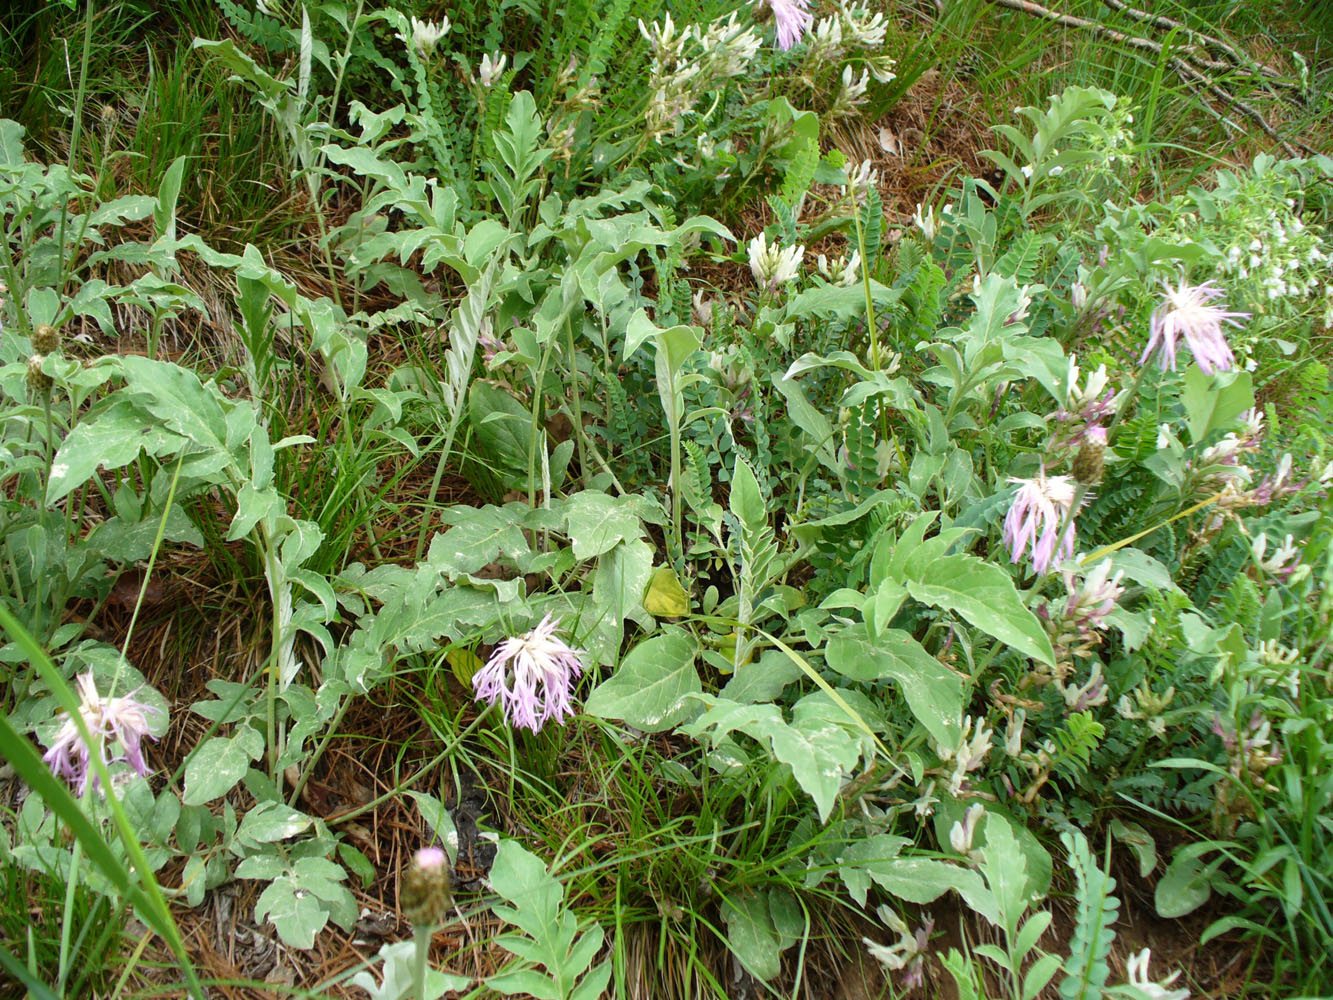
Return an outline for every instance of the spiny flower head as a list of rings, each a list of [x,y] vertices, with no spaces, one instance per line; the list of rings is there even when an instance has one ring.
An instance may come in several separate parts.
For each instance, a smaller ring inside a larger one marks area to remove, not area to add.
[[[809,0],[753,0],[760,5],[766,3],[772,10],[777,30],[778,47],[785,51],[790,50],[809,28],[813,22],[813,16],[809,10],[810,5]]]
[[[1048,476],[1041,472],[1032,479],[1011,478],[1010,482],[1018,484],[1019,488],[1004,522],[1003,537],[1010,550],[1012,563],[1018,563],[1025,550],[1030,550],[1034,571],[1041,575],[1048,570],[1057,556],[1063,560],[1073,554],[1075,535],[1073,508],[1077,490],[1074,480],[1068,476]]]
[[[436,845],[418,850],[403,876],[399,891],[399,909],[412,924],[425,927],[441,923],[452,900],[452,878],[448,858],[444,850]]]
[[[156,709],[136,699],[131,695],[103,698],[98,693],[90,671],[79,676],[76,683],[80,694],[80,715],[103,762],[108,765],[116,760],[125,760],[138,775],[147,776],[149,769],[143,757],[141,744],[144,736],[156,739],[151,733],[148,718]],[[79,788],[80,794],[97,785],[97,778],[90,767],[94,747],[85,742],[74,719],[66,718],[52,745],[43,758],[52,771]],[[107,756],[107,748],[111,742],[118,742],[123,750],[123,757],[113,758]]]
[[[1222,328],[1224,323],[1238,326],[1237,319],[1248,317],[1248,313],[1230,312],[1212,303],[1225,293],[1210,282],[1190,287],[1183,280],[1177,287],[1165,286],[1166,298],[1154,313],[1150,325],[1150,338],[1139,363],[1145,363],[1154,350],[1160,348],[1159,365],[1164,370],[1175,370],[1177,343],[1182,336],[1201,370],[1206,374],[1233,369],[1235,361]]]
[[[574,714],[570,694],[574,680],[583,673],[582,651],[571,647],[556,635],[560,622],[547,613],[538,625],[524,635],[504,640],[498,645],[485,665],[473,677],[475,698],[493,704],[500,702],[506,722],[513,726],[537,732],[550,720],[560,723]]]

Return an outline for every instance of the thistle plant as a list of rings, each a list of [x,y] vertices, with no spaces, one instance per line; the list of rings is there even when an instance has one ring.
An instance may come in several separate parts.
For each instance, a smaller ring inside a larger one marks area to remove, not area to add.
[[[73,719],[66,718],[43,759],[56,774],[66,779],[83,794],[96,787],[98,779],[90,766],[92,756],[97,754],[106,765],[123,760],[139,775],[146,776],[150,770],[143,756],[142,742],[145,737],[156,739],[150,732],[149,716],[157,711],[132,695],[101,697],[91,672],[78,676],[77,685],[80,696],[80,715],[92,739],[91,744],[85,740]],[[113,743],[121,746],[122,756],[110,757],[108,749]]]
[[[1193,287],[1182,281],[1176,286],[1165,285],[1165,299],[1152,316],[1150,337],[1139,362],[1143,364],[1157,350],[1159,366],[1164,370],[1176,370],[1178,341],[1183,338],[1201,370],[1208,374],[1232,369],[1235,360],[1223,330],[1223,324],[1238,326],[1237,320],[1248,317],[1248,313],[1228,311],[1212,303],[1226,293],[1208,281]]]
[[[548,614],[525,635],[506,639],[499,644],[487,662],[472,678],[476,698],[493,705],[499,701],[506,723],[538,733],[549,720],[561,724],[575,713],[570,698],[573,684],[583,671],[583,652],[573,648],[557,636],[559,621]]]
[[[1047,476],[1043,471],[1031,479],[1011,478],[1010,482],[1019,486],[1004,522],[1004,539],[1010,550],[1011,562],[1018,563],[1025,551],[1029,552],[1034,573],[1045,574],[1056,560],[1068,559],[1073,554],[1075,539],[1074,515],[1079,489],[1070,476]]]

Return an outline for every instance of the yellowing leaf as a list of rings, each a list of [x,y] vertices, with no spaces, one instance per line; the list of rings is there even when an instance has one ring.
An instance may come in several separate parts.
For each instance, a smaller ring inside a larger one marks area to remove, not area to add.
[[[678,617],[686,615],[689,611],[689,599],[673,569],[667,565],[654,569],[643,599],[643,606],[649,614],[659,617]]]
[[[474,674],[483,667],[483,662],[472,651],[462,648],[453,648],[446,655],[446,659],[458,681],[466,687],[470,685]]]

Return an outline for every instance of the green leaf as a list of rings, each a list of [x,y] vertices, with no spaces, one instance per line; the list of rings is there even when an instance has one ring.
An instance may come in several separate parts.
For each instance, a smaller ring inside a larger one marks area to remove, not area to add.
[[[245,816],[235,834],[236,841],[253,844],[275,843],[297,835],[309,829],[315,822],[312,818],[280,802],[264,802],[249,811]]]
[[[1128,846],[1137,858],[1141,878],[1147,878],[1156,868],[1158,859],[1155,840],[1149,832],[1140,824],[1114,818],[1110,826],[1110,833],[1118,841]]]
[[[255,914],[257,921],[270,920],[284,943],[291,947],[306,949],[313,947],[316,935],[328,923],[329,915],[316,896],[300,888],[290,878],[280,878],[269,885],[260,896],[256,904]]]
[[[941,558],[911,570],[904,583],[910,595],[922,603],[958,613],[968,622],[1018,651],[1044,663],[1054,666],[1055,660],[1050,640],[1038,619],[1025,606],[1009,575],[1001,568],[969,555],[961,554]]]
[[[691,711],[690,696],[701,691],[702,686],[694,664],[698,649],[697,641],[689,632],[672,627],[663,634],[640,643],[624,658],[615,673],[595,689],[587,699],[584,710],[587,714],[601,718],[618,719],[647,732],[661,732],[673,728]]]
[[[566,532],[572,544],[575,558],[581,560],[590,559],[609,551],[621,542],[639,539],[644,532],[638,518],[628,506],[599,491],[584,491],[568,499],[564,509],[567,527]]]
[[[1213,375],[1206,374],[1196,366],[1192,366],[1184,373],[1181,401],[1185,409],[1191,440],[1198,445],[1210,434],[1225,427],[1243,412],[1256,405],[1251,374],[1243,371]]]
[[[722,915],[727,927],[727,943],[733,953],[751,974],[766,982],[775,978],[781,970],[781,953],[779,937],[771,916],[767,894],[750,891],[726,897],[723,902]]]
[[[258,731],[245,726],[232,737],[212,737],[193,752],[187,762],[184,774],[184,792],[182,800],[185,805],[200,805],[213,801],[230,791],[244,776],[251,762],[259,758],[264,749],[264,738]]]
[[[825,655],[829,667],[846,677],[863,682],[891,680],[900,688],[914,716],[940,746],[955,747],[960,739],[964,689],[962,678],[932,656],[908,633],[895,629],[888,629],[872,642],[867,635],[864,626],[857,625],[844,629],[829,641]]]
[[[1182,851],[1176,854],[1157,886],[1155,892],[1155,904],[1158,915],[1164,918],[1178,918],[1193,912],[1206,903],[1212,894],[1209,871],[1195,854]]]
[[[125,399],[119,399],[106,408],[87,416],[66,436],[53,460],[47,490],[46,503],[53,504],[90,479],[99,468],[112,469],[124,467],[144,453],[156,456],[179,449],[185,442]]]

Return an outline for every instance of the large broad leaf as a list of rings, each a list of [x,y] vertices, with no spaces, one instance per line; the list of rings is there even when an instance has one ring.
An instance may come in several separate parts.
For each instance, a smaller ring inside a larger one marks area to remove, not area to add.
[[[567,534],[572,544],[574,556],[580,560],[593,558],[609,551],[621,542],[638,539],[644,534],[639,518],[628,505],[598,491],[586,491],[569,498],[565,505]]]
[[[185,442],[127,400],[121,399],[105,409],[84,419],[66,436],[52,463],[46,498],[48,505],[56,502],[91,478],[98,468],[114,469],[122,467],[135,460],[141,452],[156,456],[179,449]]]
[[[1024,604],[1008,574],[1003,569],[969,555],[953,555],[934,560],[923,566],[910,567],[904,583],[910,595],[917,601],[957,613],[971,624],[1022,653],[1049,665],[1054,665],[1054,653],[1050,640],[1040,622]]]
[[[618,719],[647,732],[661,732],[676,726],[691,710],[690,695],[701,692],[702,686],[694,665],[698,646],[693,636],[683,630],[673,628],[665,633],[642,642],[626,656],[614,674],[595,689],[585,703],[585,712],[596,717]]]
[[[787,723],[778,707],[771,704],[741,704],[708,696],[702,698],[709,706],[704,715],[682,731],[698,739],[707,734],[715,745],[737,729],[769,748],[777,760],[790,766],[797,783],[815,801],[821,821],[826,820],[832,809],[844,778],[853,768],[861,753],[862,735],[841,708],[825,692],[815,692],[797,704],[791,723]]]
[[[256,760],[263,752],[264,740],[261,734],[254,729],[242,728],[232,737],[213,737],[196,749],[187,762],[184,775],[185,790],[182,801],[187,805],[202,805],[226,794],[244,777],[251,761]]]
[[[826,649],[826,661],[830,667],[848,678],[863,682],[891,680],[901,689],[913,714],[938,744],[948,747],[957,745],[961,732],[961,719],[963,712],[963,679],[941,663],[905,631],[888,629],[872,642],[863,625],[846,628],[830,640]]]
[[[751,974],[764,981],[773,980],[781,970],[781,941],[770,911],[768,894],[750,891],[730,896],[723,901],[722,915],[727,927],[728,947]]]

